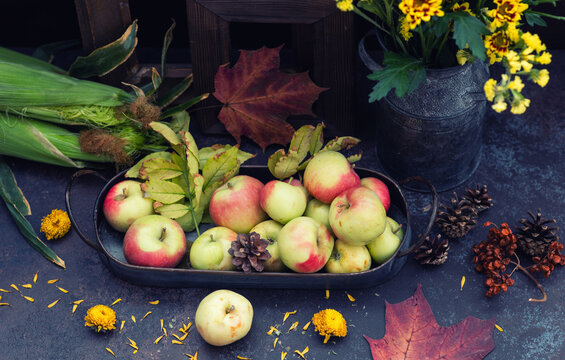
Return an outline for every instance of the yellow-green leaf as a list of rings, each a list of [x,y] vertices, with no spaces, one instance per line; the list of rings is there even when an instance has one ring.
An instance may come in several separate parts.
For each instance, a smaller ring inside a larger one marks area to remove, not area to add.
[[[347,157],[347,160],[351,163],[352,163],[356,162],[360,160],[362,156],[362,152],[359,152],[361,153],[351,155]]]
[[[187,165],[189,174],[192,175],[199,173],[200,164],[199,166],[198,148],[194,139],[190,132],[180,132],[183,139],[186,151]]]
[[[283,153],[273,165],[272,175],[279,179],[284,179],[289,177],[295,174],[298,170],[300,163],[304,158],[302,155],[298,154],[296,150],[290,149],[285,155],[283,150]]]
[[[139,171],[139,177],[143,179],[154,179],[165,180],[175,178],[179,176],[183,173],[181,169],[174,163],[172,161],[161,158],[154,158],[144,161]]]
[[[204,182],[203,189],[207,191],[209,187],[218,187],[229,180],[232,176],[236,175],[230,170],[239,169],[239,163],[237,159],[238,147],[235,146],[220,154],[214,156],[208,160],[202,170],[202,174],[204,178]]]
[[[157,152],[151,153],[147,155],[144,157],[128,170],[125,175],[126,178],[139,178],[139,171],[142,166],[144,162],[150,159],[159,158],[167,160],[171,160],[171,153],[162,151],[164,152]]]
[[[320,151],[323,146],[323,130],[325,126],[323,123],[318,123],[314,131],[312,133],[310,140],[310,147],[309,151],[311,155],[313,155],[319,151]]]
[[[177,202],[185,197],[185,193],[182,188],[178,185],[170,181],[166,181],[162,180],[153,179],[142,185],[142,189],[149,194],[152,199],[156,201],[160,202],[164,204],[171,204]]]
[[[194,193],[193,203],[192,204],[194,208],[198,208],[199,206],[200,201],[203,189],[204,181],[204,177],[200,174],[198,173],[193,175]]]
[[[295,151],[301,161],[305,158],[310,149],[310,140],[315,129],[313,125],[304,125],[294,132],[289,147],[289,151]]]
[[[149,124],[149,125],[152,129],[160,134],[172,145],[179,145],[182,143],[181,142],[179,138],[175,132],[167,125],[161,122],[154,121],[150,123]]]
[[[173,204],[169,204],[160,206],[155,208],[155,211],[163,216],[168,217],[166,218],[176,219],[181,217],[188,213],[190,210],[189,206],[179,203],[175,203]]]
[[[204,147],[199,150],[199,158],[201,170],[209,158],[210,159],[214,156],[221,154],[226,151],[230,149],[232,146],[228,144],[224,145],[216,144],[209,147]],[[237,155],[237,160],[242,164],[251,158],[255,157],[255,154],[252,154],[239,149]]]
[[[331,140],[324,146],[322,150],[326,150],[339,151],[345,149],[349,149],[352,147],[357,145],[360,141],[359,139],[349,136],[346,136],[342,137],[337,137]]]

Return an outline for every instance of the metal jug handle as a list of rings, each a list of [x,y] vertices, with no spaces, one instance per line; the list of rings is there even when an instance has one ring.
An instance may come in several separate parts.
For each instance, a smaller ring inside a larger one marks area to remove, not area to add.
[[[365,34],[360,41],[358,45],[358,52],[361,60],[368,69],[373,72],[377,71],[382,69],[383,67],[374,60],[368,53],[365,46],[365,41],[367,37],[374,36],[379,38],[376,29],[372,29]]]
[[[397,255],[399,257],[405,256],[413,252],[419,248],[423,243],[430,232],[436,220],[437,211],[438,205],[438,195],[436,190],[434,186],[430,181],[423,177],[419,176],[414,176],[405,179],[399,182],[400,186],[409,182],[416,181],[422,182],[429,187],[432,198],[432,205],[430,217],[428,224],[424,232],[419,237],[418,241],[411,246],[406,250],[402,252]]]

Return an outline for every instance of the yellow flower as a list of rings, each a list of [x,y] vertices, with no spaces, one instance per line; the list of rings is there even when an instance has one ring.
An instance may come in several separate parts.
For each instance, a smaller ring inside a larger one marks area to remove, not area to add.
[[[441,8],[442,0],[402,0],[399,5],[399,8],[406,17],[406,20],[409,24],[410,29],[416,28],[422,21],[426,22],[430,20],[432,16],[436,16],[440,17],[445,14]]]
[[[350,11],[354,11],[353,0],[336,0],[337,2],[336,6],[337,6],[338,9],[344,12]]]
[[[548,52],[543,52],[542,54],[537,57],[536,56],[536,60],[539,64],[546,65],[551,63],[551,59],[552,57],[550,53]]]
[[[521,92],[524,86],[524,85],[519,76],[515,76],[513,81],[510,81],[507,86],[508,89],[518,91],[516,92]]]
[[[469,50],[465,49],[461,49],[457,51],[456,56],[457,61],[459,65],[464,65],[472,56],[472,55]]]
[[[492,109],[498,113],[500,113],[506,110],[507,106],[506,102],[505,102],[503,97],[500,97],[492,106],[491,105]]]
[[[521,39],[523,40],[527,47],[531,48],[537,52],[538,53],[539,53],[546,50],[546,46],[541,41],[538,35],[536,34],[531,34],[530,32],[526,32],[521,35]]]
[[[510,50],[506,55],[506,59],[508,63],[510,73],[513,74],[521,70],[522,65],[521,63],[521,59],[519,54],[512,50]]]
[[[514,114],[523,114],[526,110],[527,108],[530,104],[530,100],[525,98],[515,97],[514,100],[511,105],[511,112]]]
[[[490,79],[485,82],[484,87],[485,95],[488,101],[493,101],[496,94],[496,90],[497,84],[496,80],[492,79]]]
[[[505,55],[509,52],[509,47],[511,44],[511,40],[508,35],[506,31],[499,31],[490,35],[486,35],[484,39],[485,48],[491,64],[501,61]]]
[[[347,335],[347,326],[346,321],[343,317],[341,313],[333,309],[325,309],[313,315],[312,321],[316,330],[321,336],[324,336],[324,344],[329,340],[330,336],[336,336],[343,337]]]
[[[40,231],[45,233],[47,240],[57,239],[65,235],[69,230],[71,226],[71,223],[67,213],[65,211],[57,209],[53,209],[51,213],[43,218],[41,224]]]
[[[463,11],[468,13],[473,16],[475,16],[473,12],[470,10],[470,6],[468,2],[465,2],[461,4],[456,3],[453,5],[452,10],[454,12],[459,11]]]
[[[546,69],[539,70],[535,69],[530,72],[530,79],[541,87],[545,87],[547,84],[549,80],[549,71]]]
[[[87,314],[84,319],[85,321],[85,326],[93,327],[98,332],[102,331],[100,330],[109,331],[115,328],[116,318],[115,311],[109,307],[104,305],[97,305],[88,309]]]
[[[406,16],[405,16],[401,18],[400,23],[400,33],[404,39],[404,40],[408,41],[413,35],[410,31],[410,25]]]
[[[493,19],[491,26],[495,28],[501,27],[507,23],[512,24],[518,23],[521,19],[521,15],[528,7],[528,5],[523,3],[519,0],[494,0],[494,3],[497,4],[497,8],[492,10],[488,11],[487,15]]]

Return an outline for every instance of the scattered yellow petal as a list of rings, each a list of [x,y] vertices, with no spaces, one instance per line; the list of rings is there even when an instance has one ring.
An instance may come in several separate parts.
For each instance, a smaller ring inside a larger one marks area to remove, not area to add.
[[[60,291],[66,294],[67,292],[68,294],[68,290],[65,289],[58,286],[56,286]]]
[[[138,351],[138,349],[135,349],[132,353],[132,354],[136,354]]]
[[[0,306],[12,306],[8,303],[0,303]]]
[[[279,335],[280,333],[280,331],[274,327],[272,326],[270,326],[270,330],[267,333],[267,335],[272,335],[274,331],[276,335]]]
[[[299,322],[297,321],[298,322],[294,322],[290,327],[288,330],[288,332],[292,331],[292,330],[296,329],[297,325],[298,327]]]
[[[188,335],[188,332],[185,332],[184,335],[179,338],[180,341],[184,341]]]
[[[465,276],[462,276],[460,286],[460,290],[462,291],[464,285],[466,280]]]
[[[80,300],[73,301],[72,304],[78,305],[82,303],[84,300],[80,299]]]
[[[17,291],[20,291],[18,287],[14,284],[9,285]]]
[[[50,279],[52,280],[48,280],[48,284],[52,284],[57,282],[61,279]]]
[[[37,272],[36,272],[33,279],[33,283],[35,284],[37,282],[38,276],[39,271]]]
[[[77,304],[74,304],[72,309],[72,313],[74,314],[78,306]]]
[[[302,352],[297,350],[293,351],[298,355],[303,359],[306,359],[304,355],[305,354],[309,351],[309,347],[307,346]]]
[[[346,291],[347,298],[348,296],[349,301],[354,302],[356,301],[356,299],[348,293]]]
[[[48,308],[51,308],[57,304],[60,300],[61,299],[58,299],[56,300],[50,304],[49,303]]]
[[[290,315],[295,314],[296,314],[297,310],[293,310],[295,311],[287,312],[286,312],[283,319],[283,323],[285,322]]]
[[[330,295],[330,292],[327,288],[325,291],[325,298],[328,299],[329,299]]]
[[[143,316],[142,320],[143,320],[149,315],[153,312],[149,311]]]
[[[25,299],[33,303],[35,300],[31,297],[27,296],[23,296]]]
[[[172,342],[170,343],[182,345],[183,343],[184,342],[180,341],[174,339],[170,341]]]
[[[156,344],[158,344],[160,340],[165,336],[163,335],[159,336],[154,342]]]
[[[131,318],[134,323],[136,323],[135,315],[134,317],[132,314]]]
[[[182,341],[180,337],[174,333],[172,333],[172,337],[173,336],[179,340],[180,341]]]
[[[136,350],[140,350],[139,349],[135,341],[134,341],[128,337],[126,338],[131,342],[128,345]]]
[[[157,305],[159,304],[159,300],[155,300],[153,301],[149,301],[148,303],[152,305]]]
[[[253,359],[249,358],[241,356],[240,357],[238,354],[237,359],[242,360],[251,360]]]
[[[122,299],[120,298],[116,299],[110,306],[112,306],[122,301]]]
[[[120,328],[120,332],[122,330],[125,324],[125,320],[122,320],[121,323]]]
[[[284,360],[286,359],[287,352],[281,351],[281,358],[279,359]]]
[[[496,329],[500,331],[501,332],[503,332],[503,329],[497,324],[493,325],[497,328]]]
[[[198,351],[196,351],[194,355],[190,355],[190,354],[185,353],[183,354],[191,359],[189,360],[197,360]]]
[[[0,287],[0,292],[8,293],[12,292],[9,290],[1,289]]]
[[[22,284],[24,285],[20,285],[24,288],[31,289],[32,287],[32,285],[30,284]]]
[[[187,331],[191,328],[192,324],[192,322],[187,323],[189,324],[183,329],[186,331]]]
[[[277,343],[279,339],[280,338],[276,337],[273,344],[273,350],[275,348]]]
[[[106,348],[107,351],[115,357],[116,357],[114,353],[110,348]]]
[[[162,329],[165,337],[169,336],[167,335],[167,331],[166,328],[164,328]]]
[[[311,323],[311,321],[310,321],[307,323],[306,324],[303,328],[303,331],[306,331],[309,327]]]
[[[160,319],[160,325],[162,331],[164,327],[163,326],[163,319]]]

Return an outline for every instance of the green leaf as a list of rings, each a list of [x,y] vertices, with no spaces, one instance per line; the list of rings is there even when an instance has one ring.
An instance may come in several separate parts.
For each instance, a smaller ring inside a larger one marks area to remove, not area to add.
[[[310,150],[310,144],[312,136],[315,130],[314,126],[310,125],[305,125],[296,130],[293,135],[288,149],[296,152],[301,161],[305,158]]]
[[[139,177],[142,179],[151,179],[166,180],[178,177],[184,172],[174,163],[170,160],[168,160],[161,158],[153,158],[143,162],[142,166],[139,171]]]
[[[284,149],[280,149],[271,155],[268,160],[268,167],[274,177],[282,180],[287,178],[295,174],[298,170],[300,163],[304,160],[304,156],[301,156],[296,150],[290,149],[287,154]]]
[[[361,160],[362,154],[362,152],[359,152],[361,153],[351,155],[347,157],[347,160],[351,163],[357,162],[357,161]]]
[[[201,170],[205,164],[210,158],[214,156],[218,156],[223,153],[232,148],[232,146],[228,144],[224,145],[216,144],[209,147],[206,147],[199,150],[199,158]],[[241,165],[248,160],[256,156],[256,155],[244,151],[238,148],[237,159]]]
[[[24,215],[31,215],[31,210],[28,202],[20,188],[18,186],[15,178],[11,170],[4,160],[0,156],[0,196],[15,206],[18,211]]]
[[[160,86],[162,82],[162,78],[161,77],[155,68],[153,66],[152,71],[152,82],[149,84],[144,85],[146,86],[141,87],[141,91],[148,97],[154,94],[155,92]]]
[[[540,14],[532,13],[527,11],[524,13],[526,21],[528,25],[533,27],[533,26],[537,25],[545,27],[547,26],[547,24]]]
[[[160,119],[161,120],[171,116],[176,113],[182,111],[184,111],[201,101],[207,98],[208,98],[209,94],[205,93],[189,100],[183,103],[173,107],[161,113],[159,120]]]
[[[163,78],[167,77],[166,76],[166,54],[169,47],[172,42],[173,38],[173,31],[176,25],[176,23],[174,19],[172,19],[172,23],[170,27],[168,29],[165,35],[163,42],[163,44],[161,56],[161,73]]]
[[[2,47],[0,47],[0,61],[15,64],[19,64],[24,66],[28,68],[33,68],[39,70],[47,71],[60,74],[66,74],[66,71],[56,66],[44,61],[34,57],[26,55],[22,53],[15,51]]]
[[[337,137],[328,142],[323,148],[322,151],[325,150],[338,151],[346,149],[349,149],[359,144],[360,140],[354,137],[349,136],[345,136],[343,137]]]
[[[141,185],[143,191],[149,194],[152,199],[158,202],[165,204],[171,204],[176,202],[184,198],[186,194],[183,190],[182,187],[170,181],[167,181],[155,179],[152,179],[147,182]]]
[[[60,51],[65,50],[71,48],[80,44],[80,42],[76,40],[66,40],[45,44],[37,48],[32,55],[35,58],[46,62],[51,63],[54,57],[54,54]]]
[[[193,175],[194,192],[194,196],[192,200],[192,205],[194,208],[198,208],[200,203],[201,196],[203,191],[204,182],[204,178],[200,173],[199,175],[198,173]]]
[[[93,76],[102,76],[110,72],[129,58],[133,52],[137,44],[137,20],[135,20],[126,30],[120,38],[113,42],[100,48],[96,49],[86,57],[78,57],[69,69],[69,74],[74,77],[83,78],[87,78]]]
[[[207,161],[202,170],[202,174],[204,178],[204,182],[203,187],[204,191],[221,186],[224,183],[228,181],[231,177],[235,175],[233,171],[235,168],[236,174],[239,169],[239,163],[237,159],[238,147],[235,146],[222,153],[214,156]]]
[[[193,82],[193,74],[190,74],[184,79],[166,92],[158,96],[155,101],[155,104],[161,108],[163,108],[171,103],[175,100],[183,93],[188,89]]]
[[[189,175],[193,175],[198,173],[200,168],[198,150],[198,148],[194,139],[190,132],[181,132],[180,134],[183,140],[186,152],[187,166]]]
[[[180,145],[181,141],[177,135],[169,126],[164,123],[155,121],[152,121],[149,125],[152,129],[160,134],[172,145]]]
[[[190,207],[184,204],[179,203],[170,204],[164,205],[158,204],[155,207],[155,211],[161,215],[171,219],[176,219],[181,217],[185,215],[190,211]]]
[[[426,74],[424,66],[420,60],[409,56],[398,54],[390,52],[386,52],[384,56],[384,68],[376,71],[368,76],[369,79],[378,81],[369,96],[369,101],[373,102],[381,99],[387,95],[390,90],[395,89],[396,96],[400,98],[406,94],[416,89],[420,84],[424,82],[426,78]]]
[[[167,152],[154,152],[156,153],[151,153],[147,155],[140,160],[125,173],[125,177],[128,178],[140,178],[139,171],[142,166],[144,161],[155,158],[159,158],[167,160],[171,160],[171,153]]]
[[[190,121],[190,116],[187,111],[176,112],[172,117],[172,119],[169,125],[174,132],[179,133],[182,131],[187,132],[189,131]]]
[[[323,130],[325,126],[323,123],[318,123],[310,138],[310,147],[309,149],[310,155],[313,155],[319,151],[320,151],[323,146],[324,141],[323,136]]]
[[[486,51],[482,37],[482,35],[490,34],[484,23],[475,17],[465,12],[460,11],[452,14],[454,20],[453,27],[453,37],[459,49],[465,49],[467,45],[475,57],[481,60],[486,60]]]

